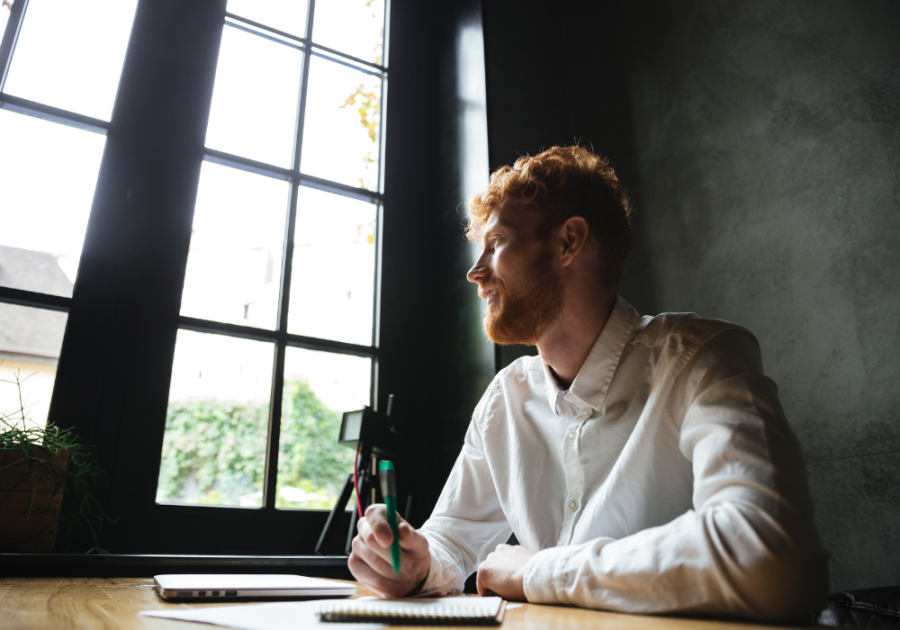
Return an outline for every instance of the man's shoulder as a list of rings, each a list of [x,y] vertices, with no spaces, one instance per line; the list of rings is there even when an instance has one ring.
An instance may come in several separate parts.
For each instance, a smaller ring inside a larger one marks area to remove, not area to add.
[[[751,332],[741,326],[725,320],[712,318],[703,318],[692,312],[674,312],[651,316],[645,316],[638,322],[633,331],[630,342],[650,347],[656,347],[669,345],[673,343],[693,347],[699,347],[721,334],[727,332],[733,332],[745,335],[756,341]]]
[[[534,387],[544,380],[543,362],[540,356],[521,356],[496,373],[490,385],[486,391],[486,395],[496,394],[503,390],[518,389],[525,387]]]

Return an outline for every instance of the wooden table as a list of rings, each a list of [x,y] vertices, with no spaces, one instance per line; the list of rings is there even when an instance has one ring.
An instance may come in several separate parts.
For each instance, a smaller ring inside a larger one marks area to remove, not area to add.
[[[4,630],[62,630],[71,628],[85,630],[115,629],[134,630],[195,630],[217,626],[136,616],[139,611],[207,606],[232,606],[241,604],[173,604],[164,602],[156,592],[151,578],[0,578],[0,627]],[[772,626],[691,619],[631,615],[564,607],[526,604],[520,608],[507,611],[502,630],[562,629],[567,630],[685,630],[689,628],[701,630],[749,630],[756,628],[772,630]],[[372,595],[365,587],[357,585],[357,596]],[[412,626],[402,626],[408,630],[412,630]]]

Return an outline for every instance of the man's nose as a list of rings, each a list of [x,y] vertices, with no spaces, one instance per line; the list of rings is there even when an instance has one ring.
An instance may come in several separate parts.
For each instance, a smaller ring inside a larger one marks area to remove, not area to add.
[[[467,272],[467,281],[474,283],[479,284],[488,276],[488,272],[483,256],[478,259],[473,267]]]

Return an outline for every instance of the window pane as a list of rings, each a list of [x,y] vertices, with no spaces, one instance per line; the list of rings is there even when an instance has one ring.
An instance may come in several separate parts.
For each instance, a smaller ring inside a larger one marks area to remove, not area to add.
[[[302,63],[302,52],[296,48],[261,37],[226,24],[223,31],[206,140],[207,147],[286,168],[291,166],[294,145]]]
[[[315,43],[352,55],[365,61],[381,64],[383,52],[384,0],[328,0],[324,2],[317,2],[315,8],[313,39]]]
[[[261,507],[273,359],[273,344],[183,330],[179,330],[176,345],[156,502]]]
[[[378,184],[378,149],[380,138],[380,79],[365,73],[314,55],[311,60],[301,167],[302,172],[334,181],[375,191]]]
[[[286,351],[280,440],[276,506],[281,508],[332,509],[348,472],[352,471],[355,453],[352,449],[339,445],[337,441],[343,412],[358,409],[370,403],[371,359],[288,347]]]
[[[68,315],[60,312],[0,303],[0,379],[6,382],[0,382],[0,413],[5,420],[20,427],[44,427],[46,423],[61,348]],[[4,268],[8,252],[0,246],[0,274]],[[14,383],[21,380],[21,402],[19,389]]]
[[[305,0],[266,0],[262,2],[258,0],[228,0],[227,7],[227,12],[290,34],[298,36],[305,36],[306,21],[308,4]]]
[[[374,297],[376,205],[369,203],[301,186],[298,198],[288,324],[289,333],[365,345],[372,344]]]
[[[71,297],[105,140],[104,136],[0,109],[0,147],[5,158],[0,174],[0,246],[4,246],[7,268],[0,267],[0,286],[15,288],[66,297]]]
[[[11,94],[103,120],[110,119],[136,6],[136,0],[94,0],[90,2],[74,2],[70,0],[29,0],[4,91]]]
[[[181,308],[181,315],[217,321],[271,329],[276,325],[286,217],[288,205],[289,185],[285,182],[208,162],[203,162],[194,214],[192,235]]]

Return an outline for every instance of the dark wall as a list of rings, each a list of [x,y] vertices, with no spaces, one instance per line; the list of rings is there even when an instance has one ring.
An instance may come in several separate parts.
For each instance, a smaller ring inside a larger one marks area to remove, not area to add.
[[[486,0],[488,52],[492,155],[529,151],[579,138],[609,157],[628,186],[635,205],[636,249],[621,291],[641,312],[692,311],[741,323],[758,335],[767,371],[779,385],[783,406],[804,448],[820,533],[830,553],[833,590],[900,583],[900,505],[895,496],[900,483],[900,362],[896,359],[900,345],[900,253],[900,12],[896,2],[763,2],[734,4],[705,1],[633,3],[619,9],[611,3],[557,2],[549,15],[534,14],[520,36],[506,31],[504,47],[495,46],[505,25],[502,18],[517,2]],[[503,91],[495,91],[490,79],[517,65],[526,46],[540,52],[536,76],[529,84],[507,81]],[[521,98],[528,91],[538,91],[552,106]],[[515,147],[519,130],[523,147]]]

